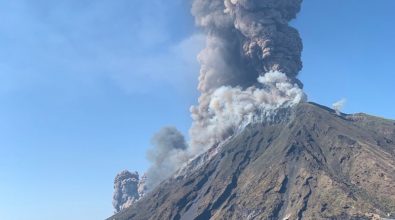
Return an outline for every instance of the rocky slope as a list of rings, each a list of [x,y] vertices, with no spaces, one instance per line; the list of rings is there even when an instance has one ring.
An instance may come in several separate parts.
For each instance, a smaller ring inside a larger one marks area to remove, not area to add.
[[[196,220],[221,219],[293,219],[366,219],[395,218],[395,121],[387,120],[363,114],[347,115],[337,115],[334,111],[312,103],[304,103],[295,108],[287,119],[273,123],[249,125],[239,133],[224,143],[221,147],[208,152],[178,175],[164,182],[157,188],[131,207],[110,218],[112,220],[125,220],[133,219],[140,220],[153,219]]]

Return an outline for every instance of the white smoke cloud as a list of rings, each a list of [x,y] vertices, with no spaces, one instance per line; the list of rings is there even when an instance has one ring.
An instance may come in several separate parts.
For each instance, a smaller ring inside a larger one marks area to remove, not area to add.
[[[291,107],[306,99],[304,92],[284,74],[276,71],[277,72],[270,72],[262,76],[257,79],[257,85],[245,89],[238,87],[223,86],[217,89],[213,92],[200,99],[206,103],[202,105],[192,107],[191,110],[193,120],[193,124],[190,130],[192,153],[204,151],[213,145],[229,137],[237,130],[240,125],[264,120],[272,114],[275,114],[277,109]]]
[[[347,102],[348,101],[344,98],[332,104],[333,109],[336,111],[336,114],[340,115],[342,110]]]

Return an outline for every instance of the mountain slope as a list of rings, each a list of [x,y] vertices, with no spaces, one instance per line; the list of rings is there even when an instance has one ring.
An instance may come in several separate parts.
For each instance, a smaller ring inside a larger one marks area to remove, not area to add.
[[[375,217],[395,217],[395,121],[387,120],[363,114],[337,116],[334,111],[312,103],[304,103],[293,109],[288,118],[276,123],[251,125],[224,143],[217,153],[198,166],[191,164],[189,170],[163,183],[132,207],[110,218],[115,220],[138,219],[172,219],[179,220],[202,219],[364,219],[371,219]],[[209,151],[204,157],[208,158]]]

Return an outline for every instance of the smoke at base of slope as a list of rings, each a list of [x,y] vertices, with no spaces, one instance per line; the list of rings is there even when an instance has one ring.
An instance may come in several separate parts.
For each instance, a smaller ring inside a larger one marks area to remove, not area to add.
[[[115,177],[114,181],[114,185],[113,204],[115,212],[123,211],[122,210],[127,208],[144,196],[145,190],[146,192],[145,186],[145,182],[146,178],[144,175],[140,180],[139,174],[136,172],[133,173],[126,170],[121,172]]]
[[[167,139],[164,145],[160,141],[152,143],[156,146],[147,154],[152,164],[147,173],[148,179],[147,187],[150,191],[163,180],[167,178],[185,163],[233,134],[241,124],[262,120],[274,114],[279,109],[291,107],[307,98],[302,90],[302,83],[296,78],[302,67],[301,55],[303,47],[302,41],[297,30],[289,26],[289,22],[295,18],[301,7],[302,0],[194,0],[192,7],[192,13],[195,17],[197,25],[201,27],[206,33],[206,47],[198,56],[201,66],[198,89],[201,93],[197,106],[191,107],[191,114],[193,121],[190,131],[190,140],[188,146],[180,133],[174,129],[160,132]]]

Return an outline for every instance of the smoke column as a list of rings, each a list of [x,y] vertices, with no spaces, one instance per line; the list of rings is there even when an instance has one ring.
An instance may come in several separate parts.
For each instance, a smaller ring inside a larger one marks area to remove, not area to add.
[[[192,9],[197,25],[203,28],[207,36],[206,47],[198,56],[201,66],[198,89],[201,93],[198,105],[191,108],[193,124],[190,130],[191,142],[191,155],[201,152],[232,135],[240,125],[257,118],[263,119],[267,116],[274,114],[277,109],[290,107],[306,99],[302,89],[302,84],[296,77],[302,68],[301,55],[303,46],[298,31],[287,24],[295,18],[301,7],[302,0],[194,0]]]

